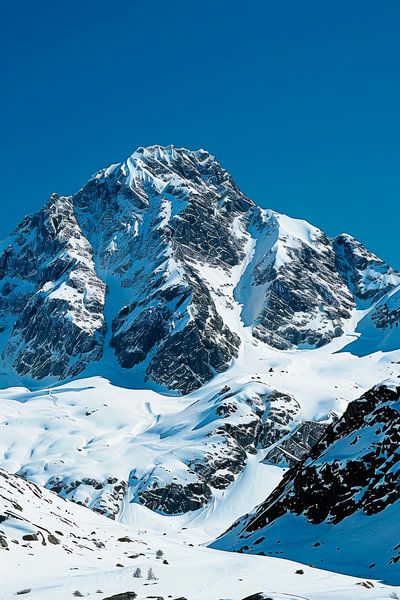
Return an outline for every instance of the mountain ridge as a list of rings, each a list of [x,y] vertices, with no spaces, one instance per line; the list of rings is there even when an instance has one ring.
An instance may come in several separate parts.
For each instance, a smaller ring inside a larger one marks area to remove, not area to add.
[[[72,197],[53,196],[39,213],[24,219],[2,248],[0,259],[3,375],[9,373],[8,381],[45,382],[67,381],[80,373],[103,374],[105,367],[133,380],[150,381],[175,393],[187,393],[211,379],[215,374],[229,368],[243,343],[243,333],[235,313],[256,339],[282,350],[322,345],[341,335],[360,299],[369,306],[400,284],[400,275],[345,233],[332,239],[304,221],[292,219],[268,209],[261,209],[240,192],[226,170],[208,152],[156,146],[138,149],[126,160],[99,171]],[[396,308],[381,311],[367,328],[375,327],[378,339],[384,337],[375,323],[394,326],[397,320]],[[216,292],[209,283],[208,278],[222,278]],[[72,341],[65,348],[60,340],[62,336]],[[86,370],[98,362],[98,372]],[[196,347],[196,361],[192,357],[192,349]]]

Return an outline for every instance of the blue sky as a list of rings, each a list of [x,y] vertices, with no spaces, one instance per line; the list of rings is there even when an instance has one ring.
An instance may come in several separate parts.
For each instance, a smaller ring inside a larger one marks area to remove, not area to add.
[[[252,1],[224,0],[182,1],[88,0],[61,2],[20,0],[2,5],[2,90],[0,112],[2,205],[0,237],[4,237],[22,216],[39,208],[53,190],[67,195],[77,190],[93,172],[130,154],[137,146],[157,143],[209,149],[231,173],[244,192],[261,205],[309,220],[332,235],[347,230],[395,266],[400,267],[398,236],[400,216],[400,3],[396,0],[352,0],[329,2],[313,0]]]

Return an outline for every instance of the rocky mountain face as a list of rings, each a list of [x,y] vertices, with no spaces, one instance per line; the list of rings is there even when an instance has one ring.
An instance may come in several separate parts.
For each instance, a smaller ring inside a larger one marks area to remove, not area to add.
[[[361,243],[351,236],[347,234],[341,234],[334,239],[333,244],[336,257],[336,268],[362,308],[369,306],[376,300],[380,298],[395,288],[400,284],[400,275],[383,261],[363,247]]]
[[[383,575],[400,561],[400,542],[397,529],[394,525],[400,514],[400,487],[399,480],[400,458],[400,382],[386,382],[368,391],[359,400],[351,402],[341,418],[329,426],[318,442],[314,444],[308,455],[285,474],[280,485],[253,513],[242,518],[216,543],[216,547],[252,553],[277,554],[302,561],[322,564],[327,568],[336,569],[339,563],[345,571],[347,557],[358,554],[360,566],[369,557],[369,564],[364,566],[364,573],[371,569],[371,576]],[[363,538],[363,531],[368,531],[368,538]]]
[[[197,262],[228,269],[238,264],[242,255],[241,238],[230,235],[231,228],[252,204],[239,192],[229,176],[207,153],[157,148],[139,150],[125,162],[100,172],[72,198],[61,198],[54,195],[44,209],[32,218],[24,221],[5,244],[1,259],[1,270],[5,342],[3,354],[5,363],[18,373],[38,380],[48,377],[60,379],[75,375],[89,364],[99,360],[106,353],[105,342],[123,371],[145,362],[147,376],[172,389],[187,391],[207,380],[216,372],[227,368],[232,358],[236,356],[240,340],[224,323],[196,266]]]
[[[335,255],[331,241],[319,230],[301,221],[297,222],[282,215],[278,215],[271,211],[262,211],[250,222],[250,230],[257,241],[243,282],[238,285],[236,297],[243,305],[242,315],[244,324],[252,327],[253,336],[278,349],[286,350],[295,347],[317,347],[327,343],[335,337],[342,335],[344,322],[350,318],[354,303],[353,297],[335,266]]]
[[[321,346],[342,335],[358,301],[382,302],[371,317],[382,340],[398,322],[398,308],[382,300],[400,284],[400,276],[347,235],[331,240],[314,226],[260,208],[242,194],[229,175],[208,152],[156,146],[139,149],[125,161],[100,171],[74,196],[64,197],[54,194],[38,214],[26,218],[0,247],[0,339],[3,370],[8,382],[50,382],[66,380],[88,372],[117,377],[127,383],[149,380],[172,391],[186,393],[197,388],[230,366],[242,348],[245,328],[253,338],[278,349],[309,348]]]
[[[148,149],[139,149],[127,162],[101,172],[92,179],[74,198],[74,206],[96,253],[99,271],[109,287],[110,321],[109,343],[122,369],[131,369],[140,363],[146,363],[146,373],[149,378],[169,388],[185,392],[200,386],[216,372],[226,369],[237,354],[240,340],[225,324],[215,305],[205,278],[199,271],[199,264],[227,272],[239,264],[243,256],[243,235],[231,235],[231,231],[253,204],[238,191],[230,177],[208,153],[155,147]]]
[[[3,350],[3,361],[11,366],[21,375],[28,375],[38,380],[50,375],[62,379],[77,375],[84,365],[97,360],[101,357],[106,326],[103,312],[105,300],[106,287],[96,273],[91,246],[84,236],[75,216],[71,199],[53,196],[41,211],[34,216],[25,218],[5,246],[0,259],[0,307],[4,345]]]

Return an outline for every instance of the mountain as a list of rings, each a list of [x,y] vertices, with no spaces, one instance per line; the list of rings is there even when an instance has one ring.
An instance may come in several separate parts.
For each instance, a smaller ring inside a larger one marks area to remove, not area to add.
[[[73,197],[53,196],[35,216],[26,218],[3,244],[0,259],[0,286],[2,379],[4,385],[28,385],[38,392],[4,393],[3,411],[9,406],[2,441],[6,467],[111,517],[120,517],[126,497],[163,514],[181,514],[204,507],[239,480],[251,462],[285,468],[299,461],[358,392],[395,373],[397,353],[377,354],[397,333],[396,312],[390,308],[400,292],[400,275],[347,234],[331,239],[310,224],[258,207],[241,193],[229,175],[208,152],[154,146],[137,150],[126,161],[101,170]],[[117,386],[155,390],[143,406],[143,392],[132,394],[110,386],[100,378],[108,377]],[[347,352],[356,345],[368,347],[368,352]],[[140,460],[132,453],[131,446],[140,449]],[[25,433],[23,441],[18,438],[22,421]],[[83,383],[66,387],[79,376]],[[186,394],[178,403],[170,396]],[[113,397],[112,403],[103,399],[107,392]],[[98,456],[106,457],[99,470]]]
[[[400,381],[396,379],[375,387],[350,404],[341,418],[330,426],[304,459],[285,474],[279,486],[253,513],[238,520],[230,530],[215,543],[214,547],[258,554],[277,555],[341,572],[374,577],[400,584],[400,547],[397,524],[400,517],[400,488],[399,481],[400,459]]]
[[[172,392],[185,393],[196,389],[232,364],[239,354],[244,340],[243,329],[248,329],[252,338],[281,350],[319,347],[344,334],[359,300],[364,308],[381,303],[371,318],[377,332],[375,351],[398,323],[398,313],[385,298],[400,286],[400,275],[346,235],[332,240],[312,225],[258,207],[241,193],[228,173],[205,150],[193,151],[171,147],[138,148],[126,161],[101,170],[73,197],[53,196],[35,216],[25,218],[0,248],[0,273],[1,351],[4,381],[46,385],[86,374],[104,375],[134,387],[147,380]]]
[[[60,496],[70,507],[70,501],[98,513],[96,517],[137,530],[145,529],[187,545],[210,544],[244,514],[269,501],[298,468],[343,421],[353,402],[379,382],[400,377],[400,275],[347,233],[331,238],[309,223],[258,206],[238,189],[228,172],[206,150],[153,146],[138,149],[126,160],[97,172],[73,197],[54,194],[37,214],[25,218],[0,246],[0,467]]]
[[[338,575],[311,568],[306,569],[306,577],[301,577],[296,573],[303,566],[290,561],[249,556],[243,560],[243,556],[192,546],[187,543],[167,539],[160,534],[121,525],[76,504],[63,500],[53,493],[0,469],[0,496],[1,500],[0,529],[1,576],[0,600],[8,600],[20,596],[35,600],[58,600],[77,597],[99,598],[103,600],[142,600],[146,598],[160,598],[209,600],[213,598],[231,598],[241,600],[260,592],[277,600],[296,600],[299,589],[313,600],[326,600],[326,585],[330,587],[332,600],[354,600],[360,591],[364,600],[393,598],[394,588],[377,583],[375,589],[364,589],[365,582],[360,579]],[[266,568],[272,571],[266,582],[265,573]],[[276,595],[274,590],[281,587],[283,594]]]

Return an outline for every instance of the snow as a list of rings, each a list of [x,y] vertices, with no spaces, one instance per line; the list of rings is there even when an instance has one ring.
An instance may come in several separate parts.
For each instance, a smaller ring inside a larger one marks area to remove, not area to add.
[[[9,550],[0,549],[2,570],[1,600],[9,600],[19,593],[33,600],[66,600],[79,594],[89,598],[100,598],[127,591],[136,591],[139,600],[150,597],[182,597],[198,600],[239,600],[251,594],[262,592],[274,600],[297,600],[302,597],[311,600],[381,600],[393,598],[396,588],[371,580],[367,588],[363,579],[339,575],[286,560],[223,552],[201,547],[192,547],[186,541],[179,542],[157,533],[116,523],[85,508],[61,499],[52,493],[16,478],[4,478],[0,471],[1,501],[8,516],[0,525],[1,535],[8,545]],[[38,535],[38,541],[23,541],[23,535]],[[146,578],[150,567],[157,579],[150,581]],[[141,577],[132,577],[137,568],[141,571]]]
[[[396,287],[400,285],[400,274],[394,270],[375,255],[362,246],[354,237],[346,233],[342,233],[336,240],[344,240],[346,244],[350,247],[353,254],[359,262],[359,266],[356,270],[357,285],[364,295],[368,296],[364,299],[357,298],[357,303],[360,309],[370,305],[370,293],[374,298],[374,294],[386,291],[392,287]],[[349,287],[354,290],[354,282],[351,277],[348,282]],[[338,248],[339,256],[343,253],[343,249]]]
[[[314,251],[318,251],[318,245],[324,234],[318,229],[305,221],[291,218],[272,210],[260,210],[261,223],[257,220],[249,223],[247,231],[250,241],[246,251],[247,259],[246,266],[235,290],[235,298],[243,307],[241,317],[245,326],[256,325],[259,317],[266,305],[267,292],[271,283],[270,278],[264,277],[262,281],[258,281],[260,274],[272,270],[276,273],[283,267],[291,263],[293,250],[301,250],[303,245],[310,247]],[[309,315],[304,315],[299,312],[292,324],[301,324],[305,316],[308,327],[317,330],[329,329],[333,324],[327,321],[324,325],[322,314],[315,317],[314,322],[309,322]]]
[[[269,555],[282,555],[286,558],[344,574],[351,574],[368,578],[375,577],[400,587],[400,571],[398,566],[388,563],[397,552],[393,550],[393,544],[396,544],[396,531],[398,531],[399,504],[395,503],[377,514],[370,516],[359,510],[333,526],[327,520],[319,524],[311,524],[305,517],[287,513],[268,526],[266,538],[263,531],[256,531],[252,537],[246,539],[246,544],[252,544],[257,539],[262,540],[257,549]],[[237,532],[234,528],[220,541],[215,542],[214,548],[234,549],[238,546]],[[268,542],[262,543],[268,537]]]
[[[103,481],[110,476],[127,481],[132,472],[141,475],[152,472],[161,482],[169,480],[169,471],[182,480],[188,477],[185,462],[189,457],[202,455],[207,438],[214,425],[210,415],[210,399],[225,385],[231,386],[244,405],[247,397],[273,387],[293,394],[300,404],[301,413],[295,421],[312,418],[325,419],[331,410],[341,413],[350,401],[381,380],[390,378],[391,386],[396,383],[399,372],[399,352],[375,354],[360,358],[338,350],[349,339],[345,336],[322,348],[308,351],[278,352],[259,344],[247,343],[242,354],[229,371],[215,377],[209,384],[185,397],[166,396],[148,389],[122,389],[97,376],[48,389],[32,391],[22,388],[3,390],[0,397],[0,465],[12,471],[22,470],[33,481],[44,485],[53,476],[61,473],[65,480],[81,480],[85,477]],[[227,529],[237,519],[263,501],[279,482],[283,472],[281,468],[263,463],[263,451],[249,456],[246,467],[230,487],[213,495],[209,503],[197,511],[175,516],[157,514],[137,503],[135,485],[130,485],[118,517],[119,521],[131,530],[146,530],[150,536],[162,536],[163,543],[179,544],[174,554],[176,566],[165,574],[165,587],[158,567],[157,593],[209,600],[220,598],[241,598],[251,593],[267,590],[274,599],[281,593],[302,594],[295,571],[298,567],[289,562],[271,558],[208,554],[197,544],[208,544]],[[69,597],[76,588],[86,592],[99,588],[108,593],[131,589],[132,569],[113,571],[79,561],[71,566],[80,568],[76,574],[56,561],[45,560],[54,575],[41,571],[35,557],[21,563],[23,576],[18,575],[18,587],[32,587],[32,577],[37,577],[37,599]],[[306,567],[307,576],[304,593],[307,598],[364,598],[389,598],[378,586],[370,591],[328,574]],[[99,500],[99,493],[85,487],[68,496],[92,506]],[[289,558],[309,562],[298,549],[311,534],[300,528],[293,540],[293,553]],[[329,569],[338,569],[331,541],[315,563]],[[343,550],[340,561],[347,561],[349,574],[355,572],[349,557]],[[16,590],[16,578],[10,574],[9,590]],[[349,536],[349,532],[341,526],[337,535]],[[318,540],[324,534],[322,529],[313,535]],[[374,562],[365,553],[359,560]],[[243,584],[231,578],[233,573],[243,580]],[[363,576],[371,578],[374,572],[365,571]],[[294,533],[288,522],[288,532]],[[362,524],[356,530],[364,532]]]
[[[381,299],[376,302],[370,310],[366,310],[357,324],[355,330],[358,339],[354,340],[344,349],[358,356],[364,356],[375,352],[378,350],[385,352],[396,351],[400,346],[400,331],[395,317],[400,313],[400,285],[396,286]],[[384,318],[386,322],[385,327],[380,326],[379,321]]]

